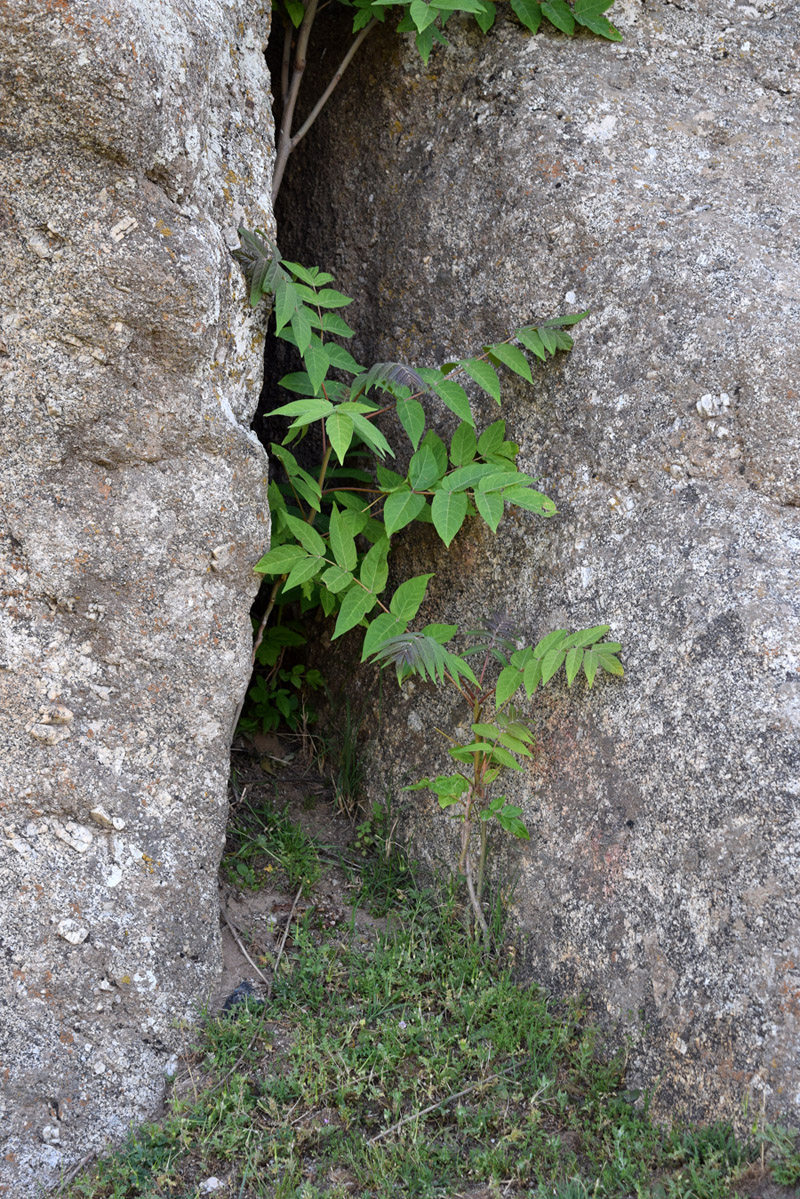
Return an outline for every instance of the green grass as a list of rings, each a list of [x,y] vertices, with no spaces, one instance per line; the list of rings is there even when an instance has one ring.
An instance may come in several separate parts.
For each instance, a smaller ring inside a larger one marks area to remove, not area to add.
[[[269,875],[277,870],[291,889],[302,888],[303,895],[308,896],[314,884],[319,880],[322,870],[318,848],[307,834],[289,820],[285,810],[277,810],[269,804],[245,802],[238,810],[236,820],[228,828],[228,850],[222,868],[229,881],[240,887],[255,889],[264,885]]]
[[[195,1054],[192,1092],[173,1097],[166,1120],[140,1128],[119,1152],[99,1163],[65,1192],[73,1199],[196,1199],[199,1182],[213,1174],[226,1182],[222,1194],[240,1199],[339,1199],[354,1194],[382,1199],[451,1199],[483,1183],[489,1194],[555,1199],[602,1197],[669,1199],[730,1199],[737,1181],[758,1158],[764,1147],[738,1140],[727,1125],[664,1131],[651,1122],[644,1099],[625,1090],[622,1060],[605,1058],[579,1004],[555,1007],[538,988],[517,985],[502,953],[491,959],[465,931],[459,906],[418,887],[406,865],[379,851],[375,878],[365,863],[358,865],[358,902],[368,901],[383,884],[389,929],[371,949],[353,949],[348,928],[326,933],[316,926],[312,908],[295,928],[292,947],[281,964],[268,1005],[246,1001],[226,1017],[207,1023]],[[234,861],[278,860],[299,886],[312,877],[310,839],[289,838],[282,815],[263,832],[267,842],[251,857],[234,847]],[[774,1168],[789,1175],[796,1147],[789,1135],[773,1129],[770,1142],[781,1149]]]

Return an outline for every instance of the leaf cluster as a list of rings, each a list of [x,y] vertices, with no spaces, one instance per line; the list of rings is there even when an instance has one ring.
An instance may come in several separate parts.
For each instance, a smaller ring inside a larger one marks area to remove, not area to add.
[[[534,735],[513,706],[520,690],[529,699],[563,669],[570,687],[581,670],[591,688],[599,670],[621,676],[618,642],[606,641],[607,624],[576,631],[554,630],[532,646],[520,648],[518,630],[503,614],[495,614],[457,643],[458,627],[440,622],[412,629],[433,574],[418,574],[388,591],[391,539],[415,522],[430,525],[447,548],[470,518],[480,519],[495,533],[508,506],[545,518],[555,514],[555,505],[516,464],[520,446],[506,437],[506,422],[500,417],[479,429],[470,395],[479,391],[500,407],[502,378],[508,371],[532,385],[536,366],[574,346],[569,330],[588,313],[567,314],[515,329],[509,337],[483,345],[481,353],[433,367],[386,361],[364,367],[345,346],[354,333],[341,314],[351,299],[333,287],[333,275],[280,258],[277,249],[257,233],[241,230],[240,261],[249,283],[251,305],[268,296],[273,302],[275,334],[296,349],[300,366],[279,381],[292,398],[272,411],[288,421],[284,438],[270,447],[281,474],[269,484],[274,543],[254,569],[273,581],[269,608],[295,601],[335,619],[333,640],[358,627],[363,628],[362,660],[393,669],[400,685],[412,675],[438,686],[453,686],[468,707],[468,739],[448,737],[456,772],[421,781],[411,789],[428,788],[462,825],[461,872],[465,874],[476,921],[490,937],[480,904],[489,822],[519,838],[529,838],[520,809],[492,789],[502,770],[520,771],[533,754]],[[293,447],[313,429],[320,444],[320,462],[310,471],[297,460]],[[479,829],[481,846],[475,886],[470,841],[473,827]],[[447,441],[436,430],[443,409],[458,422]],[[274,641],[267,637],[263,654],[274,653]],[[398,436],[406,440],[401,454],[392,442]]]
[[[354,10],[352,30],[354,34],[365,28],[373,21],[384,23],[389,12],[402,13],[395,29],[413,34],[418,51],[426,64],[434,44],[449,45],[443,30],[454,13],[472,16],[483,34],[489,33],[497,18],[497,6],[493,0],[373,0],[339,0],[343,5]],[[525,29],[534,35],[540,30],[543,21],[571,38],[581,28],[612,41],[621,41],[621,34],[604,14],[612,7],[613,0],[536,0],[510,0],[511,10]],[[298,0],[281,0],[281,6],[294,29],[300,28],[305,14],[305,6]]]
[[[286,477],[269,488],[274,523],[273,546],[255,567],[259,573],[280,578],[283,598],[298,590],[307,603],[320,606],[326,616],[337,614],[334,639],[363,623],[377,607],[382,610],[368,628],[364,651],[367,656],[382,642],[403,635],[423,600],[430,574],[406,582],[384,603],[391,538],[414,521],[431,525],[448,548],[468,517],[477,516],[496,532],[507,504],[547,518],[556,512],[554,503],[535,487],[536,479],[517,468],[518,445],[506,438],[506,421],[498,419],[479,432],[465,385],[474,384],[500,406],[503,368],[532,383],[531,363],[571,349],[573,341],[567,330],[587,314],[569,314],[515,330],[513,337],[484,345],[482,353],[434,368],[384,362],[363,368],[342,343],[354,334],[339,312],[352,301],[332,286],[332,275],[279,259],[277,251],[258,235],[242,230],[239,257],[248,279],[252,304],[268,294],[274,297],[275,333],[296,347],[303,367],[284,376],[280,385],[297,397],[275,408],[272,414],[289,419],[286,437],[270,449]],[[299,463],[290,447],[316,425],[323,443],[323,458],[316,477]],[[409,444],[409,463],[403,474],[385,464],[397,456],[380,422],[393,413]],[[459,419],[448,445],[428,424],[442,406]],[[430,648],[430,666],[440,674],[442,649]]]

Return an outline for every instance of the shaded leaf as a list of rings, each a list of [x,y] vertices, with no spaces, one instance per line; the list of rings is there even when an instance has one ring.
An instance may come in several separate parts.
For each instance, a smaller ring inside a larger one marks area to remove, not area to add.
[[[337,638],[357,625],[372,609],[377,601],[375,596],[359,587],[355,586],[346,593],[339,612],[333,634],[332,640]]]
[[[468,499],[465,492],[437,491],[433,499],[431,508],[434,525],[441,539],[448,548],[461,527],[467,514],[468,506]]]
[[[384,504],[383,517],[387,534],[392,535],[415,519],[426,505],[425,497],[409,490],[394,492],[388,496]]]
[[[425,411],[417,399],[398,399],[396,407],[397,414],[404,429],[412,445],[416,451],[425,429]]]
[[[574,34],[575,23],[572,12],[564,0],[545,0],[541,5],[542,13],[554,26],[570,36]]]
[[[511,7],[515,14],[524,26],[534,34],[538,32],[542,18],[541,5],[535,0],[511,0]]]

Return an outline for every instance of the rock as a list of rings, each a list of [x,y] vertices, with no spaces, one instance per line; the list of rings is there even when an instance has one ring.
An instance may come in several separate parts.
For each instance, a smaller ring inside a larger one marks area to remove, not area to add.
[[[518,880],[510,900],[525,971],[557,994],[583,992],[613,1035],[631,1035],[630,1085],[657,1086],[654,1106],[711,1118],[740,1117],[744,1100],[796,1124],[800,1110],[798,921],[800,892],[798,644],[800,639],[800,426],[797,397],[798,348],[796,55],[785,40],[795,12],[788,0],[755,8],[657,1],[614,5],[624,42],[526,32],[503,20],[486,38],[454,18],[426,69],[410,46],[387,29],[354,61],[324,116],[302,145],[278,213],[285,255],[337,271],[338,286],[357,297],[347,319],[360,331],[360,360],[432,364],[476,352],[517,325],[588,307],[571,356],[535,369],[533,389],[507,381],[505,413],[526,469],[557,502],[560,514],[546,523],[524,513],[508,515],[496,539],[474,521],[446,555],[419,533],[402,541],[397,577],[437,570],[421,619],[473,624],[480,613],[505,608],[533,641],[554,628],[607,622],[623,645],[627,679],[547,689],[530,711],[539,740],[534,764],[502,788],[524,809],[531,845],[495,838],[495,877]],[[367,804],[391,793],[415,848],[429,860],[453,862],[451,828],[434,803],[400,788],[449,764],[438,729],[462,714],[426,685],[397,690],[388,677],[383,688],[383,722],[369,755]],[[475,399],[481,423],[497,418],[493,403]]]
[[[11,1],[3,7],[0,55],[0,414],[4,463],[0,501],[0,807],[5,838],[0,866],[4,976],[0,1030],[4,1098],[0,1134],[0,1191],[24,1198],[52,1185],[86,1154],[125,1136],[130,1124],[154,1113],[165,1087],[164,1073],[216,983],[220,962],[216,871],[223,844],[231,723],[249,676],[254,563],[268,544],[265,455],[248,430],[262,373],[263,316],[249,312],[242,272],[230,257],[239,223],[273,229],[269,199],[273,135],[263,51],[270,13],[252,0],[185,5],[169,0],[122,0],[113,13],[97,0],[50,6]],[[58,1102],[58,1129],[47,1113]]]

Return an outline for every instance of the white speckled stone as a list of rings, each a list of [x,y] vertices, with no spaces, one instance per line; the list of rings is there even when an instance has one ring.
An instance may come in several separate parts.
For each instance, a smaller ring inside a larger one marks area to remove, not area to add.
[[[22,1198],[54,1182],[89,1150],[99,1149],[155,1110],[163,1091],[165,1070],[181,1044],[180,1021],[192,1021],[214,984],[219,964],[216,870],[223,843],[231,722],[249,673],[252,568],[268,541],[264,452],[248,432],[262,374],[263,318],[250,313],[240,270],[230,257],[239,223],[271,227],[272,129],[264,51],[270,10],[254,0],[122,0],[112,11],[98,0],[52,5],[9,0],[0,17],[0,527],[0,1054],[3,1078],[0,1191]]]

